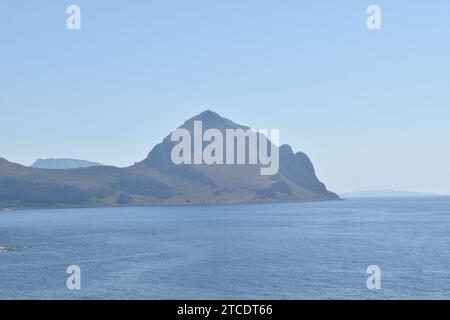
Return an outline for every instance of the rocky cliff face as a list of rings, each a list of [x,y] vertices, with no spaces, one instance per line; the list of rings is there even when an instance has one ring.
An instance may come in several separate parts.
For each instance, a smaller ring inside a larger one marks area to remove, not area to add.
[[[276,175],[261,175],[261,164],[212,164],[174,164],[171,158],[172,149],[177,142],[172,142],[169,134],[162,142],[154,147],[146,159],[128,168],[105,167],[95,167],[66,170],[50,170],[30,168],[8,162],[4,159],[0,159],[0,207],[54,207],[138,205],[227,203],[336,200],[340,197],[327,190],[324,184],[317,179],[312,163],[306,155],[300,152],[294,153],[290,146],[284,145],[279,148],[279,169]],[[211,111],[206,111],[186,121],[181,127],[193,134],[194,121],[201,121],[204,130],[215,128],[224,133],[226,129],[248,129],[248,127],[237,124]]]

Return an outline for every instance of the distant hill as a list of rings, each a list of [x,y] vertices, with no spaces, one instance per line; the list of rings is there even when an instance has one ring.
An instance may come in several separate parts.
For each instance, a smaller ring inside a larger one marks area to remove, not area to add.
[[[374,198],[397,197],[419,197],[436,196],[440,196],[437,194],[428,193],[412,192],[405,191],[389,190],[368,190],[366,191],[360,191],[344,193],[340,195],[343,198]]]
[[[317,179],[312,163],[303,152],[294,153],[289,145],[280,146],[280,164],[278,174],[271,176],[260,175],[260,165],[190,165],[186,164],[176,165],[171,161],[171,150],[175,144],[167,135],[160,144],[156,145],[144,160],[126,168],[120,168],[109,166],[98,166],[67,170],[47,170],[22,166],[0,158],[0,207],[8,208],[21,207],[68,207],[131,206],[189,204],[265,202],[294,201],[318,201],[340,199],[336,194],[327,190],[326,186]],[[226,129],[247,128],[208,110],[186,121],[181,127],[192,133],[194,120],[202,121],[204,129],[215,128],[223,132]]]
[[[103,166],[102,164],[88,161],[84,160],[72,159],[63,158],[61,159],[38,159],[30,166],[34,168],[47,169],[74,169],[90,167],[97,166]]]

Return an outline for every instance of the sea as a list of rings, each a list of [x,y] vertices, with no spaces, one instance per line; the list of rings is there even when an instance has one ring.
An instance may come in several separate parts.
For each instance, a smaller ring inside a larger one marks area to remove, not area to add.
[[[387,198],[305,203],[289,203],[119,208],[71,209],[52,209],[0,211],[0,299],[263,299],[405,299],[450,299],[450,197],[425,197],[421,198]]]

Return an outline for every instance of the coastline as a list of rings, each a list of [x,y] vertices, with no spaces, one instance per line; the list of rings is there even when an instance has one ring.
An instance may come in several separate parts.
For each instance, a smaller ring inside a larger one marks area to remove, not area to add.
[[[215,202],[201,203],[175,203],[157,204],[151,205],[147,204],[137,205],[117,205],[77,206],[48,206],[50,207],[42,206],[21,207],[5,208],[0,208],[0,212],[24,211],[33,210],[50,210],[91,209],[124,208],[135,208],[176,207],[200,207],[223,206],[243,205],[268,204],[296,203],[317,203],[326,202],[345,201],[346,199],[339,198],[335,199],[320,199],[314,200],[296,201],[294,200],[290,201],[286,200],[272,201],[253,201],[231,202],[221,202],[213,203]]]
[[[296,200],[288,201],[290,200],[268,201],[247,201],[227,202],[187,203],[170,203],[160,204],[124,205],[94,205],[92,206],[88,205],[72,206],[32,206],[0,208],[0,213],[23,211],[54,210],[86,209],[105,209],[112,208],[110,209],[123,208],[154,208],[159,207],[163,208],[168,207],[208,207],[223,206],[246,205],[255,205],[293,203],[297,203],[301,204],[308,203],[338,202],[345,201],[372,200],[395,200],[418,199],[450,199],[450,195],[441,195],[437,196],[428,196],[406,197],[379,197],[357,198],[348,198],[326,199],[308,200],[300,201]]]

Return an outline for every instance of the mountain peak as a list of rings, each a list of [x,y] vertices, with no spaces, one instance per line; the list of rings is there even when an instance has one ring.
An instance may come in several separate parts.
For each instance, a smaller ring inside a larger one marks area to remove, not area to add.
[[[318,180],[311,162],[307,156],[300,152],[294,154],[291,147],[285,144],[281,148],[278,161],[279,170],[273,176],[261,175],[262,163],[236,165],[232,163],[216,164],[199,163],[195,164],[184,163],[179,165],[172,160],[172,152],[176,142],[171,140],[171,134],[154,147],[145,160],[127,168],[105,167],[94,166],[89,169],[80,169],[79,160],[70,160],[76,162],[75,169],[69,170],[46,170],[27,167],[0,159],[0,207],[35,207],[114,206],[121,205],[134,206],[170,204],[195,204],[216,203],[221,204],[255,202],[301,201],[331,200],[340,199],[337,195],[327,190],[325,185]],[[214,129],[224,132],[229,129],[248,129],[210,110],[206,110],[187,121],[179,128],[187,129],[191,135],[195,128],[194,121],[202,121],[201,130]],[[61,161],[67,162],[68,158]]]
[[[196,118],[201,118],[199,119],[208,118],[222,118],[219,114],[209,109],[208,109],[193,117]]]
[[[207,122],[226,121],[224,120],[227,120],[217,113],[211,110],[208,109],[187,120],[186,122],[200,121]]]
[[[247,129],[248,127],[237,124],[230,120],[209,109],[208,109],[187,120],[182,127],[187,128],[192,128],[194,121],[201,121],[205,129],[211,128],[215,128],[220,130],[231,129],[235,129],[240,128]]]

